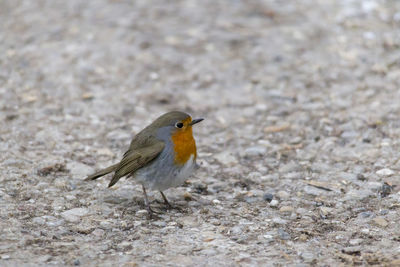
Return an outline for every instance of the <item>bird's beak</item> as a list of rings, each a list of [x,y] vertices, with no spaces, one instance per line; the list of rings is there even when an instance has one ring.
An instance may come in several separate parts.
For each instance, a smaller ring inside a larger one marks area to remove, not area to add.
[[[192,120],[189,124],[191,126],[200,122],[204,120],[203,118],[200,118]]]

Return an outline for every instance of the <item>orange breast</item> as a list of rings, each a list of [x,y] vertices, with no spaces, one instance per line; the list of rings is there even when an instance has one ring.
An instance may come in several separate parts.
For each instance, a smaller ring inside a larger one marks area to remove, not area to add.
[[[175,133],[172,136],[172,141],[174,145],[175,157],[175,163],[178,164],[182,165],[186,163],[193,154],[195,160],[196,156],[196,146],[195,141],[193,137],[192,130],[192,126],[186,126],[186,122],[185,124],[185,128],[181,130],[179,130]],[[192,120],[190,119],[189,123]]]

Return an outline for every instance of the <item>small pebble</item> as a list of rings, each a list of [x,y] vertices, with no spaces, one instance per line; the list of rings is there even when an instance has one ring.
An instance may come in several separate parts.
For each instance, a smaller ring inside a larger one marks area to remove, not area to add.
[[[47,220],[46,225],[52,227],[57,227],[63,225],[65,222],[65,220],[61,219],[57,220],[48,221]]]
[[[132,243],[128,241],[123,241],[119,244],[117,245],[122,248],[126,248],[132,246]]]
[[[300,254],[301,258],[305,261],[303,262],[309,263],[313,262],[316,256],[311,252],[307,251]]]
[[[193,198],[192,196],[189,192],[185,192],[183,196],[186,201],[190,201],[194,199]]]
[[[290,195],[288,192],[284,191],[279,191],[276,193],[276,197],[280,199],[281,200],[285,200],[289,199]]]
[[[307,210],[303,208],[298,208],[296,211],[297,214],[304,215],[309,212],[307,211],[309,210]]]
[[[291,144],[298,144],[302,142],[303,138],[299,136],[297,137],[292,138],[289,142]]]
[[[320,211],[323,216],[327,216],[328,214],[332,213],[333,209],[328,207],[320,207]]]
[[[279,201],[274,199],[270,202],[270,207],[277,207],[279,203]]]
[[[64,211],[65,212],[61,213],[62,217],[64,215],[68,215],[83,216],[87,214],[88,213],[88,209],[84,208],[75,208],[70,210]]]
[[[112,227],[113,226],[111,222],[107,221],[104,221],[100,222],[101,229],[102,228],[106,230],[110,230]]]
[[[88,213],[88,209],[84,208],[73,208],[75,209],[68,210],[61,213],[61,215],[66,221],[75,223],[80,221],[80,217],[85,215]]]
[[[280,217],[276,217],[272,219],[272,222],[276,224],[281,225],[287,224],[287,221],[283,219],[280,218]]]
[[[387,183],[387,182],[383,182],[385,183],[378,189],[380,190],[378,190],[381,197],[384,198],[391,194],[392,190],[393,190],[393,186]]]
[[[282,206],[279,210],[280,212],[285,213],[289,213],[294,211],[294,208],[291,206]]]
[[[299,236],[299,240],[303,242],[307,241],[308,240],[308,236],[306,234],[302,234]]]
[[[375,224],[377,226],[384,228],[388,226],[389,224],[384,218],[380,217],[377,217],[372,220],[373,224]]]
[[[352,255],[357,254],[359,254],[362,250],[361,246],[350,246],[352,247],[347,247],[342,249],[342,252],[346,254]]]
[[[349,240],[349,244],[353,246],[356,246],[361,244],[363,240],[364,239],[356,238],[358,239],[353,239]]]
[[[385,210],[381,210],[379,214],[382,215],[387,215],[389,212],[389,210],[383,209]]]
[[[271,239],[274,237],[271,235],[267,234],[263,236],[265,239]]]
[[[217,205],[221,203],[221,201],[217,199],[215,199],[212,201],[214,205],[215,203]]]
[[[73,200],[74,200],[77,198],[73,195],[66,195],[65,198],[70,201]]]
[[[252,157],[261,156],[265,155],[267,151],[266,147],[260,146],[253,146],[255,147],[250,147],[246,149],[245,148],[244,155],[246,157]]]
[[[100,228],[96,229],[91,233],[94,235],[98,237],[100,237],[104,235],[105,231],[102,229],[98,229]]]
[[[308,185],[303,188],[305,189],[303,189],[306,194],[317,196],[322,195],[326,195],[327,193],[327,191],[325,190],[319,189],[315,187],[312,186],[308,186]]]
[[[367,228],[363,228],[362,230],[361,228],[361,232],[365,234],[367,234],[371,231]]]
[[[251,181],[256,181],[260,179],[262,176],[263,175],[259,172],[252,172],[248,174],[248,179],[253,180]]]
[[[364,211],[366,212],[362,212],[358,215],[361,216],[363,218],[367,218],[373,216],[374,214],[370,211]]]
[[[271,202],[273,199],[273,194],[269,193],[267,193],[263,195],[263,200],[269,202]]]
[[[365,189],[355,190],[357,189],[350,189],[346,194],[345,199],[348,200],[356,200],[360,201],[368,199],[372,197],[372,196],[376,196],[376,193],[372,192],[371,190]]]
[[[368,180],[367,179],[363,174],[359,173],[358,175],[357,173],[357,180],[364,181]]]
[[[382,169],[381,169],[376,172],[377,175],[382,176],[390,176],[394,174],[394,171],[390,169],[386,168]]]
[[[287,240],[291,239],[291,238],[290,234],[285,231],[284,229],[280,228],[280,230],[279,228],[277,232],[278,234],[280,239],[283,240]]]
[[[154,225],[158,227],[164,227],[168,224],[166,222],[162,221],[155,221],[151,223],[153,224],[151,225]]]
[[[209,192],[207,191],[208,187],[207,184],[202,183],[198,182],[197,183],[193,183],[192,188],[191,186],[192,192],[199,194],[206,194]]]
[[[254,196],[247,196],[245,197],[244,198],[244,199],[247,203],[252,204],[250,203],[254,203],[258,201],[258,198]]]
[[[242,234],[243,230],[242,231],[241,227],[237,226],[235,226],[231,228],[230,232],[231,234],[238,235]]]

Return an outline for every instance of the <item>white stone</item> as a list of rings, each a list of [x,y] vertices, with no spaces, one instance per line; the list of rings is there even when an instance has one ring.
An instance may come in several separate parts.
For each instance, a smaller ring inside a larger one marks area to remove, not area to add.
[[[217,205],[221,203],[221,201],[217,199],[214,199],[212,202]]]
[[[394,174],[394,171],[390,169],[386,168],[379,170],[376,172],[377,175],[382,176],[390,176]]]
[[[361,232],[365,234],[367,234],[371,231],[367,228],[363,228],[362,230],[361,228]]]
[[[266,154],[267,150],[267,148],[262,146],[253,146],[255,147],[250,147],[244,150],[244,156],[251,157],[258,156],[262,156]]]
[[[277,207],[279,203],[279,201],[274,199],[270,202],[270,206],[273,207]]]
[[[73,208],[75,209],[68,210],[61,213],[61,215],[66,221],[73,222],[78,222],[80,221],[80,217],[85,215],[88,213],[88,209],[84,208]]]

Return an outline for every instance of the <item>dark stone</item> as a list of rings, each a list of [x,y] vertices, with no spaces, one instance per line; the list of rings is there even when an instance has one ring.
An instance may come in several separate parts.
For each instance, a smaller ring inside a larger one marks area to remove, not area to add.
[[[271,202],[273,199],[273,194],[269,193],[267,193],[263,195],[263,200],[269,202]]]

